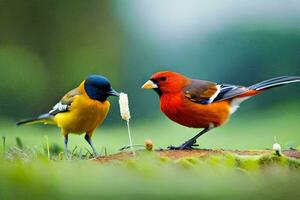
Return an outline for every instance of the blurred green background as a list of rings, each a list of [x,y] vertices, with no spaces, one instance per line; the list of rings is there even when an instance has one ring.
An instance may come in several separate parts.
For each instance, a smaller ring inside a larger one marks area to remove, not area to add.
[[[173,70],[194,78],[210,80],[221,83],[248,85],[270,78],[283,75],[300,75],[300,1],[232,1],[228,2],[210,1],[143,1],[135,0],[113,1],[88,0],[84,1],[64,0],[0,0],[0,92],[0,112],[3,134],[12,136],[12,130],[25,133],[19,137],[29,137],[23,127],[14,127],[15,121],[48,111],[67,91],[75,87],[90,74],[101,74],[107,76],[116,90],[128,93],[131,108],[133,129],[141,127],[141,131],[137,131],[134,136],[142,139],[156,136],[153,132],[174,127],[176,133],[161,133],[157,138],[159,145],[180,141],[191,136],[196,130],[184,128],[171,122],[160,112],[158,97],[154,92],[141,90],[140,87],[154,72],[164,70]],[[257,123],[264,124],[264,120],[270,120],[270,126],[263,128],[269,135],[269,143],[274,136],[281,138],[291,136],[287,139],[299,144],[299,106],[300,90],[299,84],[293,84],[281,88],[277,88],[256,97],[245,103],[228,126],[242,130],[244,126],[251,129],[244,134],[236,133],[240,140],[245,140],[245,146],[229,141],[215,144],[216,138],[225,137],[230,130],[219,128],[221,133],[209,138],[206,144],[218,147],[249,147],[246,138],[254,137],[260,140],[263,134]],[[101,137],[113,138],[121,143],[128,142],[120,138],[112,129],[125,126],[120,118],[117,98],[111,98],[111,111],[105,123],[102,133],[111,133]],[[37,128],[37,137],[49,132],[59,137],[59,129],[34,125],[32,129]],[[276,120],[277,118],[286,132],[293,129],[293,134],[282,133]],[[166,141],[158,139],[166,134]],[[260,148],[264,145],[254,145],[250,147]],[[122,133],[126,139],[126,129]],[[111,142],[107,142],[106,146],[112,146]],[[171,141],[167,138],[176,138]],[[291,137],[296,134],[297,138]]]

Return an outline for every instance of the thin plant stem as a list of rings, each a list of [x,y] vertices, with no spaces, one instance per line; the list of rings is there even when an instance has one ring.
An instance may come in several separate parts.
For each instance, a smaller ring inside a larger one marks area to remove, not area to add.
[[[5,157],[6,143],[6,137],[4,136],[2,137],[3,143],[3,157]]]
[[[129,120],[126,120],[127,124],[128,133],[130,145],[130,148],[133,154],[133,156],[136,156],[133,146],[131,135],[130,127],[129,122]]]
[[[47,155],[49,161],[50,159],[50,147],[49,143],[48,136],[45,136],[47,149]]]
[[[107,156],[108,155],[106,146],[105,145],[104,150],[105,156]]]

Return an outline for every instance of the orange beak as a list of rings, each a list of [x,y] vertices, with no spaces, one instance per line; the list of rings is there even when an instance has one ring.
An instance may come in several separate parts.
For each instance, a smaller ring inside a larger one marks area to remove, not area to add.
[[[149,80],[145,83],[144,83],[142,87],[140,88],[147,89],[151,89],[158,88],[157,83],[156,85],[153,81]]]

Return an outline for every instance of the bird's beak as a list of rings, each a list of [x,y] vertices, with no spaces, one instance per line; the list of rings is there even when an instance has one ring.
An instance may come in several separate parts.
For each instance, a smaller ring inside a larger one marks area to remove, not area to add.
[[[158,88],[158,85],[153,82],[154,81],[148,80],[146,83],[145,82],[141,88],[146,89],[153,89]]]
[[[111,96],[120,96],[120,94],[116,91],[113,89],[112,89],[107,93]]]

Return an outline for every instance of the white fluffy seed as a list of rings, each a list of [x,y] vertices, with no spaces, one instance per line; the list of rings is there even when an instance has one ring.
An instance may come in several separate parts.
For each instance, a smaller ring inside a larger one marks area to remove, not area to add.
[[[128,99],[128,95],[125,93],[120,93],[119,100],[120,110],[120,114],[123,120],[129,121],[130,117],[131,119],[129,108]]]
[[[280,152],[281,151],[281,147],[280,144],[276,143],[274,145],[273,143],[273,148],[271,148],[275,151],[279,151]]]

